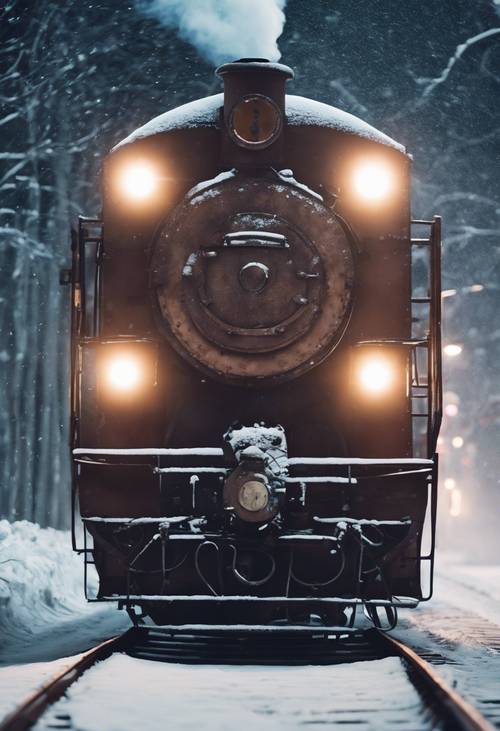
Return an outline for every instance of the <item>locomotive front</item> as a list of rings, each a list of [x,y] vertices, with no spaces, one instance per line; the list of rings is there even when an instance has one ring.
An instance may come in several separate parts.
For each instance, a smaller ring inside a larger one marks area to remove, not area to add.
[[[85,563],[95,562],[100,581],[98,600],[116,600],[137,618],[136,608],[160,624],[310,622],[313,614],[329,626],[352,622],[360,605],[376,623],[382,606],[393,623],[397,606],[413,606],[431,594],[437,482],[436,443],[441,413],[440,334],[440,221],[410,221],[410,158],[399,144],[362,121],[325,104],[284,93],[292,69],[260,59],[245,59],[219,67],[225,92],[180,107],[149,122],[117,146],[105,160],[103,219],[80,219],[73,234],[72,299],[72,415],[73,497],[83,519]],[[420,570],[429,564],[427,590]]]

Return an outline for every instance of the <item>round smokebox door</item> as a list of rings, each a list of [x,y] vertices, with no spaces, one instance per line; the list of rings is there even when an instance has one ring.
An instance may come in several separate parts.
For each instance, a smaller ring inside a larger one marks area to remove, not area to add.
[[[313,366],[332,349],[344,330],[350,311],[353,274],[352,253],[344,231],[333,214],[316,199],[294,186],[265,179],[236,176],[188,196],[177,208],[156,241],[152,263],[152,274],[160,325],[178,351],[203,370],[221,378],[251,383],[293,377]]]

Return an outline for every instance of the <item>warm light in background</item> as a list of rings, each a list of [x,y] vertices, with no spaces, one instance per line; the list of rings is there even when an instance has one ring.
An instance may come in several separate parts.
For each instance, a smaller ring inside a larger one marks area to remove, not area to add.
[[[457,344],[447,344],[444,348],[444,353],[449,357],[455,357],[459,355],[462,351],[462,346],[461,346]]]
[[[140,201],[151,196],[154,192],[157,186],[158,178],[154,169],[147,162],[138,162],[134,163],[130,163],[121,171],[120,180],[120,185],[122,190],[129,199]]]
[[[109,386],[116,390],[123,391],[131,391],[137,387],[141,379],[141,369],[138,362],[135,358],[128,356],[120,356],[110,360],[107,364],[106,370],[107,382]]]
[[[453,403],[450,403],[446,405],[444,410],[446,415],[449,417],[455,417],[458,413],[458,408],[457,404]]]
[[[457,517],[461,514],[462,510],[462,495],[461,490],[455,489],[451,492],[450,499],[451,497],[450,508],[450,515],[453,517]]]
[[[456,486],[456,483],[455,479],[451,478],[446,478],[444,481],[444,485],[445,489],[450,490],[454,490]]]
[[[445,289],[447,290],[442,290],[441,295],[441,297],[444,299],[453,296],[457,294],[457,290],[455,289]]]
[[[382,200],[387,197],[392,192],[394,185],[394,178],[393,173],[389,166],[382,160],[361,162],[354,171],[353,178],[353,184],[355,192],[365,201],[374,203]]]
[[[464,443],[464,439],[460,436],[454,436],[452,440],[452,446],[457,449],[458,449],[462,447]]]
[[[373,356],[362,361],[358,372],[359,382],[363,390],[372,395],[379,395],[388,391],[393,384],[394,378],[393,367],[387,359],[379,356]]]

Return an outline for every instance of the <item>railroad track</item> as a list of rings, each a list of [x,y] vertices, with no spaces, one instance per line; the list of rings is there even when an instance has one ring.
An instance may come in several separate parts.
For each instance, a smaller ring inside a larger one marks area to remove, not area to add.
[[[48,707],[62,697],[68,687],[80,678],[82,674],[97,662],[108,658],[115,652],[125,651],[133,639],[133,628],[119,636],[112,638],[97,645],[79,656],[77,660],[71,663],[63,670],[57,673],[26,698],[23,702],[3,719],[0,723],[0,731],[21,731],[29,728],[38,720]]]
[[[116,653],[125,653],[135,658],[183,664],[326,665],[379,660],[390,657],[399,657],[411,682],[415,687],[435,721],[430,727],[456,731],[492,731],[493,727],[480,713],[442,680],[431,665],[407,645],[379,630],[349,631],[320,628],[270,628],[261,627],[229,629],[225,627],[187,626],[181,627],[159,628],[132,628],[123,634],[100,644],[80,656],[64,670],[58,673],[24,701],[0,723],[0,731],[23,731],[37,722],[45,711],[64,695],[67,689],[92,666]]]

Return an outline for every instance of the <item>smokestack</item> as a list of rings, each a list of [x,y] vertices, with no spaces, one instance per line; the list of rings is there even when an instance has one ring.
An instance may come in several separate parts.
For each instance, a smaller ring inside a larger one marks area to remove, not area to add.
[[[227,63],[217,68],[215,73],[224,80],[224,117],[226,124],[231,111],[240,98],[253,94],[265,95],[276,103],[283,115],[285,110],[285,82],[294,77],[293,69],[283,64],[271,62],[262,58],[243,58],[231,63]]]
[[[216,68],[216,74],[224,81],[224,125],[226,132],[223,139],[222,154],[223,162],[237,166],[266,166],[279,164],[283,147],[282,142],[283,123],[285,118],[285,83],[294,77],[293,70],[288,66],[261,58],[243,58]]]

